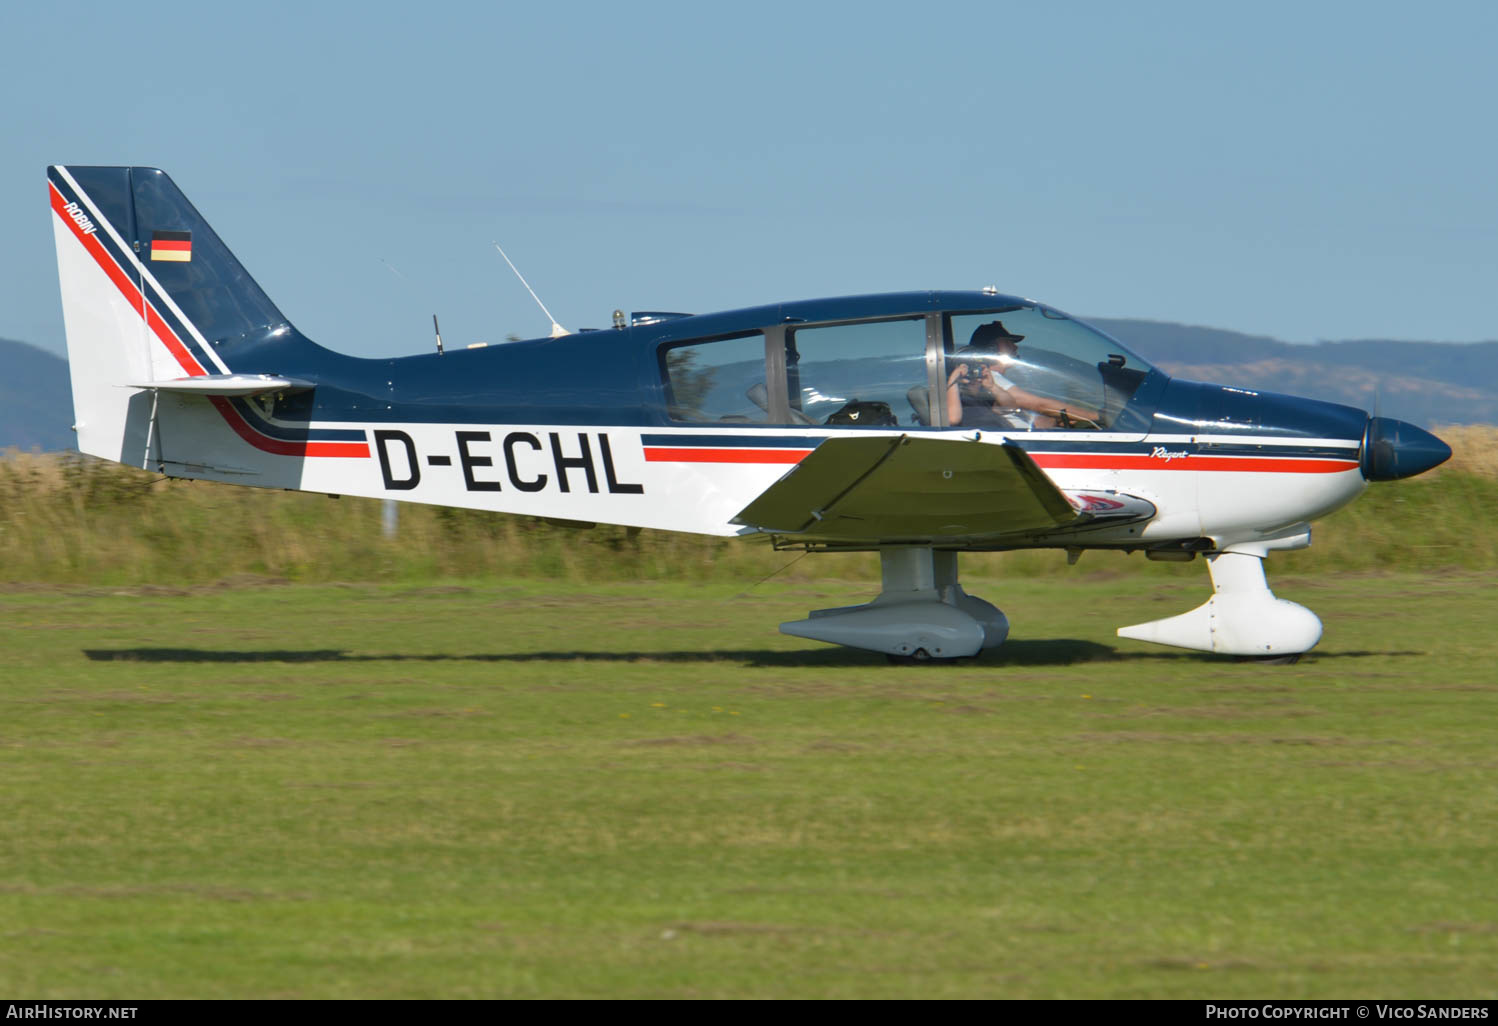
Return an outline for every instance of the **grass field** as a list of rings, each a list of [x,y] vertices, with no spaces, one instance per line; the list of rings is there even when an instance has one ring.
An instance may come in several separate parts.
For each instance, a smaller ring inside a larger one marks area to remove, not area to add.
[[[774,623],[869,593],[868,583],[781,577],[748,591],[731,575],[687,583],[483,582],[317,584],[241,579],[208,586],[14,585],[0,592],[0,993],[30,997],[1498,997],[1497,757],[1498,598],[1489,575],[1453,569],[1381,575],[1307,572],[1296,554],[1270,568],[1275,592],[1313,608],[1327,624],[1322,646],[1293,668],[1238,663],[1116,640],[1112,628],[1196,606],[1208,591],[1200,563],[1129,575],[1089,557],[1070,575],[963,581],[1011,615],[1013,639],[993,656],[955,666],[909,667],[776,634]]]

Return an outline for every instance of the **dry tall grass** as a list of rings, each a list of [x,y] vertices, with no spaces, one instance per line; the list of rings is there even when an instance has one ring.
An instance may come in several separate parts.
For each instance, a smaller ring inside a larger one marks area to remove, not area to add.
[[[1434,429],[1435,433],[1452,447],[1453,458],[1434,473],[1439,474],[1458,472],[1471,473],[1491,479],[1498,479],[1498,427],[1486,425],[1451,425]]]
[[[677,579],[750,584],[768,575],[876,580],[878,561],[868,554],[820,555],[797,562],[792,554],[774,552],[764,540],[721,539],[601,526],[593,530],[569,529],[525,518],[402,503],[396,538],[383,537],[379,501],[179,481],[76,455],[10,453],[0,456],[0,580],[83,583],[202,583],[247,573],[302,580],[380,580],[528,576],[581,580]],[[1437,472],[1406,482],[1379,486],[1317,527],[1313,549],[1287,557],[1284,566],[1300,571],[1433,566],[1498,567],[1498,532],[1492,510],[1498,507],[1498,427],[1452,427],[1438,432],[1453,446],[1454,458]],[[964,556],[964,574],[1000,576],[1066,572],[1065,560],[1055,551]],[[1077,572],[1123,570],[1178,574],[1180,569],[1108,553],[1089,554]]]
[[[764,541],[741,541],[601,526],[591,531],[562,527],[527,518],[405,503],[399,505],[396,537],[384,537],[380,501],[175,480],[76,454],[8,454],[0,457],[0,580],[116,583],[204,583],[243,573],[303,580],[390,580],[523,575],[570,579],[706,579],[726,576],[752,582],[791,561],[792,555],[773,552]],[[840,556],[819,564],[820,573],[863,575],[869,557]]]

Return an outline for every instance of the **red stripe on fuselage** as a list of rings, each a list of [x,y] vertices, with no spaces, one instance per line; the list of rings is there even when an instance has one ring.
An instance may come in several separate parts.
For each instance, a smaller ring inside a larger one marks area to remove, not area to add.
[[[201,376],[207,373],[153,306],[144,297],[141,291],[103,246],[94,233],[85,233],[66,211],[67,204],[54,184],[49,181],[52,208],[118,289],[133,309],[144,312],[146,323],[189,376]],[[291,442],[270,438],[253,428],[225,398],[212,397],[211,401],[239,437],[260,450],[279,455],[302,456],[332,456],[369,458],[368,444],[360,442]]]
[[[647,462],[731,463],[746,464],[797,464],[813,450],[783,450],[734,448],[644,447],[644,457]]]
[[[1180,456],[1167,459],[1152,456],[1111,453],[1032,453],[1031,459],[1043,469],[1152,470],[1318,474],[1343,472],[1356,469],[1359,465],[1355,459],[1342,460],[1289,457]],[[643,448],[646,462],[720,463],[739,464],[796,464],[813,450],[730,448],[648,447]]]
[[[209,398],[236,433],[243,439],[257,448],[267,452],[279,455],[317,457],[350,457],[369,458],[368,444],[361,442],[297,442],[275,439],[261,434],[244,420],[226,398],[214,396]]]
[[[1359,468],[1358,460],[1315,459],[1291,457],[1176,456],[1168,459],[1146,455],[1055,453],[1032,453],[1031,458],[1042,469],[1146,470],[1320,474],[1345,472]]]

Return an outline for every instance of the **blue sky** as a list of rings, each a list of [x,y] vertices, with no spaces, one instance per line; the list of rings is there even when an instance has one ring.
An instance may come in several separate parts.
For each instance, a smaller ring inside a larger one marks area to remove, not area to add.
[[[368,357],[426,351],[434,311],[449,345],[545,332],[548,324],[490,244],[498,239],[564,326],[606,327],[613,308],[702,311],[850,292],[994,286],[1086,316],[1143,317],[1214,326],[1297,341],[1372,337],[1472,341],[1498,338],[1498,154],[1492,109],[1498,97],[1498,5],[1480,2],[1407,4],[779,3],[413,3],[216,5],[167,1],[144,4],[7,4],[0,18],[0,82],[5,97],[0,202],[11,230],[0,252],[0,335],[64,350],[44,177],[47,163],[136,163],[166,168],[293,322],[328,347]]]

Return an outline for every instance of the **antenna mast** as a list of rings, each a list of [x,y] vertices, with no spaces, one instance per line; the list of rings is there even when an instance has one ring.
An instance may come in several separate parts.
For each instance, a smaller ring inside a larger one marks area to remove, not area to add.
[[[551,330],[550,337],[555,338],[566,336],[570,333],[558,323],[536,293],[531,287],[518,269],[500,246],[496,240],[493,245],[522,283],[551,323]]]

